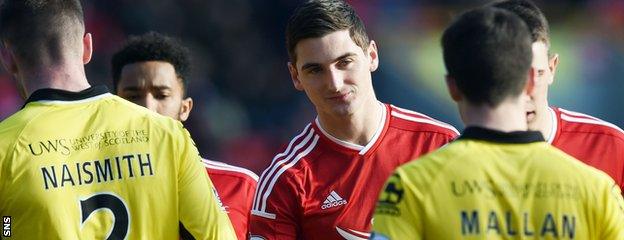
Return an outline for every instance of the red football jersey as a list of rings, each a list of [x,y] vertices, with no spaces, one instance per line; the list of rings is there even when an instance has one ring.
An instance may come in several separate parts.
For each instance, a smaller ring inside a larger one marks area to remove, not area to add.
[[[450,125],[441,122],[422,114],[385,104],[382,123],[369,144],[361,146],[339,140],[326,133],[318,123],[318,119],[307,126],[302,133],[295,137],[282,153],[278,154],[261,176],[255,196],[251,215],[250,232],[252,239],[368,239],[375,205],[383,184],[396,167],[438,148],[459,136],[457,130]]]
[[[229,217],[238,239],[247,239],[248,232],[248,228],[251,206],[258,179],[257,175],[247,169],[230,165],[223,163],[204,159],[203,162],[211,180],[216,189],[223,206]]]
[[[550,135],[547,139],[554,146],[587,164],[605,172],[613,178],[624,192],[624,131],[615,125],[585,114],[574,112],[559,108],[551,108],[553,117],[553,128]]]

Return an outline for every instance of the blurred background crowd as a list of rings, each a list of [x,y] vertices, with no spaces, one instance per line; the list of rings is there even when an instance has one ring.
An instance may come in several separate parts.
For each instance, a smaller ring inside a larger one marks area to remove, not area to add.
[[[87,31],[94,34],[94,58],[86,67],[88,77],[92,85],[105,84],[112,90],[110,58],[129,36],[153,30],[178,38],[191,50],[193,63],[189,89],[195,103],[189,119],[185,124],[191,133],[203,157],[246,167],[259,174],[278,150],[315,117],[314,109],[302,92],[297,92],[292,86],[286,65],[287,56],[284,44],[284,29],[289,15],[301,1],[289,0],[83,0]],[[380,54],[380,68],[372,76],[378,98],[385,102],[424,113],[463,129],[454,105],[446,92],[440,39],[441,33],[454,16],[466,9],[483,4],[489,1],[463,0],[368,0],[364,1],[350,1],[365,23],[370,37],[377,42]],[[536,2],[544,11],[551,24],[552,52],[560,54],[560,65],[550,92],[551,105],[588,113],[624,128],[624,0],[543,0]],[[19,110],[23,103],[11,78],[4,72],[0,72],[0,120]]]

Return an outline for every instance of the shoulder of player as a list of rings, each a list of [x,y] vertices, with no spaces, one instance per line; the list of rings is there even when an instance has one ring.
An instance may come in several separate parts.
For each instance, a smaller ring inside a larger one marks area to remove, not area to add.
[[[317,145],[319,137],[312,126],[308,124],[303,131],[294,137],[287,145],[283,147],[281,152],[275,155],[271,162],[262,173],[259,179],[256,192],[256,196],[263,195],[269,196],[274,192],[282,192],[279,194],[297,194],[295,191],[302,186],[306,174],[308,174],[310,155]],[[275,187],[278,185],[282,187]]]
[[[541,148],[536,151],[539,151],[539,159],[536,159],[537,162],[541,163],[540,166],[545,167],[544,171],[549,171],[555,167],[561,172],[565,172],[567,170],[575,175],[577,178],[582,180],[585,179],[590,180],[587,178],[600,179],[606,177],[607,179],[611,179],[607,174],[593,167],[582,162],[571,156],[562,150],[550,145],[550,144],[545,143],[533,146],[536,148]],[[550,161],[543,161],[543,159],[547,159]]]
[[[269,166],[265,171],[273,172],[276,171],[289,173],[288,175],[294,174],[309,165],[309,161],[312,160],[318,151],[320,133],[316,131],[312,124],[308,124],[299,134],[292,138],[288,144],[283,146],[279,153],[275,155],[271,161]],[[261,177],[268,177],[263,173]],[[278,178],[282,174],[277,174]]]
[[[397,168],[397,172],[402,175],[401,177],[406,179],[409,182],[416,185],[426,187],[439,176],[443,176],[439,173],[443,172],[446,166],[458,159],[462,159],[461,155],[472,154],[460,141],[453,141],[441,147],[435,151],[426,154],[418,158],[404,164]]]
[[[118,96],[115,95],[108,99],[111,103],[110,107],[117,109],[120,112],[122,112],[136,116],[141,116],[147,118],[156,120],[161,119],[169,119],[169,118],[161,115],[144,107],[140,106]]]
[[[115,95],[110,100],[114,102],[112,106],[113,108],[118,109],[119,112],[127,114],[130,116],[140,119],[139,121],[149,122],[153,128],[152,130],[163,131],[167,132],[171,134],[182,134],[180,130],[184,128],[180,122],[168,117],[159,114],[146,108],[133,103]],[[123,108],[123,110],[119,109]]]
[[[292,205],[286,203],[301,197],[305,176],[310,171],[306,171],[308,164],[308,156],[315,148],[319,140],[319,136],[312,125],[308,124],[305,129],[293,138],[287,145],[283,147],[281,152],[274,156],[268,167],[262,173],[257,184],[251,214],[257,216],[272,219],[276,219],[276,214],[284,214],[284,212],[280,213],[272,213],[277,209],[267,210],[270,205],[278,205],[282,206],[280,212]],[[287,215],[293,212],[287,211]]]
[[[22,109],[0,122],[0,136],[2,136],[0,139],[0,147],[4,148],[8,147],[13,146],[18,138],[23,132],[29,128],[29,124],[36,122],[40,119],[40,116],[45,116],[45,113],[49,112],[52,108],[42,108],[37,106],[33,106],[29,105],[28,107]],[[36,124],[36,126],[46,128],[50,125],[42,124]],[[7,151],[1,150],[5,153]]]
[[[581,182],[591,191],[600,191],[605,189],[603,188],[609,188],[615,185],[617,185],[612,177],[603,171],[579,161],[571,156],[568,155],[562,151],[555,149],[564,155],[569,164],[573,169],[574,176]],[[558,164],[557,167],[562,167],[563,164]]]
[[[254,184],[257,183],[259,177],[253,172],[247,169],[240,167],[235,166],[220,162],[208,160],[206,159],[202,159],[202,163],[203,163],[208,172],[211,177],[216,176],[218,177],[225,176],[236,179],[240,181],[250,182]]]
[[[41,111],[26,111],[22,109],[0,122],[0,133],[3,139],[6,138],[7,134],[15,134],[21,132],[21,130],[37,117],[37,115],[40,115]]]
[[[450,136],[453,138],[459,135],[459,132],[456,128],[449,124],[438,120],[421,113],[398,107],[390,104],[390,112],[391,116],[390,127],[398,128],[404,130],[414,132],[431,132]]]
[[[601,134],[607,137],[619,140],[620,144],[624,144],[624,130],[613,124],[598,118],[589,115],[560,108],[554,108],[562,125],[561,128],[562,133],[589,134]]]
[[[18,137],[21,133],[24,128],[25,124],[12,124],[13,121],[7,121],[8,119],[0,123],[0,139],[0,168],[4,168],[4,163],[11,162],[7,160],[13,155],[15,151],[15,147],[18,141]]]
[[[582,162],[569,155],[563,151],[545,142],[540,142],[542,143],[532,145],[536,153],[535,157],[533,158],[534,162],[532,169],[537,172],[548,173],[548,178],[553,177],[577,187],[580,192],[590,192],[594,194],[599,191],[607,190],[615,184],[614,180],[606,173]],[[592,195],[584,195],[587,197],[592,197]],[[558,169],[554,173],[553,169]]]

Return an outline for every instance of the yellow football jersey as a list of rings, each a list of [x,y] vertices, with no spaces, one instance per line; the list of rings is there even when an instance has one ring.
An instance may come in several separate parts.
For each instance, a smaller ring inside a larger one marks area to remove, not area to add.
[[[471,126],[460,138],[435,152],[400,167],[389,179],[379,199],[374,218],[374,231],[372,239],[602,239],[624,239],[624,203],[619,189],[608,175],[585,165],[546,143],[539,132],[526,132],[504,133]]]
[[[199,155],[188,133],[179,122],[152,112],[109,93],[105,87],[93,87],[78,93],[48,89],[39,90],[33,93],[22,110],[0,123],[0,214],[5,222],[2,235],[18,239],[179,239],[179,222],[198,239],[236,239],[227,215],[219,207],[210,180],[201,164]]]

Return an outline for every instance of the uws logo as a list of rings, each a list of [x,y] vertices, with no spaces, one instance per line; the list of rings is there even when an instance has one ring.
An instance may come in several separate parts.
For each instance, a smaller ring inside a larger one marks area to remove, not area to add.
[[[64,155],[69,155],[70,151],[70,149],[67,144],[68,143],[66,139],[58,139],[54,140],[49,140],[41,142],[32,143],[28,145],[29,148],[31,153],[36,156],[42,155],[44,153],[58,152]]]
[[[322,210],[343,205],[347,204],[347,201],[341,197],[334,191],[332,191],[327,198],[326,198],[321,207]]]

